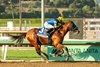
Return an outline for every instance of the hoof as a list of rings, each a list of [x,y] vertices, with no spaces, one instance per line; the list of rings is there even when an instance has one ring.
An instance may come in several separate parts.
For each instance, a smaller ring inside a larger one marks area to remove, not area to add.
[[[49,63],[48,59],[47,61],[46,59],[46,63]]]

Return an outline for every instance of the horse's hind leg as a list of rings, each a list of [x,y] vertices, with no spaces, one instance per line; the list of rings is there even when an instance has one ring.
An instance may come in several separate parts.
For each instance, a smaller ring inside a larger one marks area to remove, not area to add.
[[[27,37],[28,42],[29,41],[32,46],[34,46],[35,49],[38,55],[39,55],[45,60],[46,60],[45,57],[48,59],[48,55],[45,54],[47,53],[42,52],[41,49],[41,45],[38,44],[37,41],[32,40],[31,38]]]
[[[36,49],[37,54],[41,56],[44,60],[47,60],[48,59],[48,55],[45,53],[41,51],[41,45],[40,45],[37,43],[32,43],[30,44],[34,44],[34,48]]]
[[[42,52],[40,48],[38,49],[36,49],[37,54],[41,56],[44,60],[48,60],[48,55],[46,53]]]

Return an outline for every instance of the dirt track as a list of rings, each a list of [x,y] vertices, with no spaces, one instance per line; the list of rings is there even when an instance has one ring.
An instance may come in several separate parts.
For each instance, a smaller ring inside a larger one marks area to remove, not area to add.
[[[20,62],[14,63],[16,62],[10,63],[12,62],[8,63],[0,63],[0,67],[100,67],[100,62],[52,62],[48,63],[40,62]]]

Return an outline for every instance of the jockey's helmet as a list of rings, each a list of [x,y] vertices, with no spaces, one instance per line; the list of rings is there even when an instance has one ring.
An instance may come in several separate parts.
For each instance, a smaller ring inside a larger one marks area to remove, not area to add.
[[[57,18],[59,22],[62,21],[63,21],[63,16],[62,18],[61,16]]]

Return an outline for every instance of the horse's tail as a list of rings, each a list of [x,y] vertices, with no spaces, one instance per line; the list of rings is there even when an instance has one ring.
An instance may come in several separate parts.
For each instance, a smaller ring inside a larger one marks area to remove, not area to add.
[[[25,37],[26,37],[26,33],[22,33],[22,34],[16,36],[12,35],[9,35],[14,42],[16,39],[16,44],[22,44]]]

